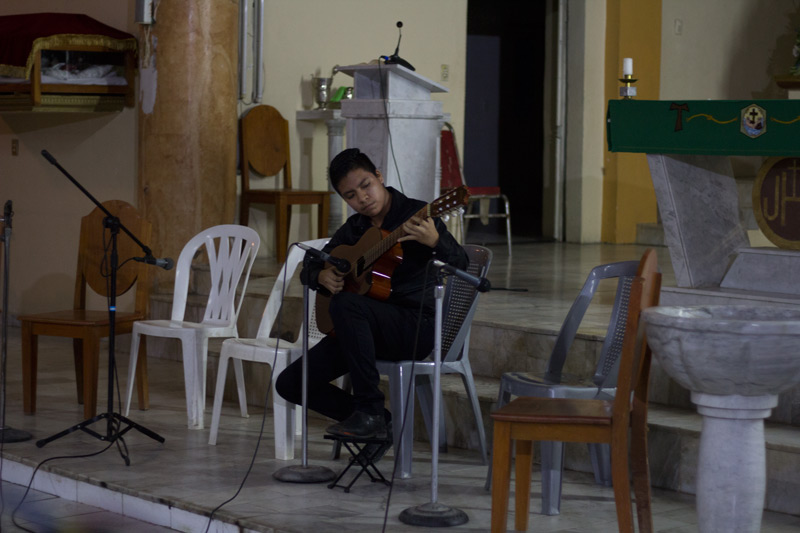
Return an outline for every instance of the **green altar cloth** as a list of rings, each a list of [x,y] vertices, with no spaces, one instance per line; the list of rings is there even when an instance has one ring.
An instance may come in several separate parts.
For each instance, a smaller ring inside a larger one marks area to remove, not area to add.
[[[679,101],[611,100],[608,105],[607,120],[607,135],[609,151],[622,152],[724,155],[800,156],[800,100],[683,100]]]

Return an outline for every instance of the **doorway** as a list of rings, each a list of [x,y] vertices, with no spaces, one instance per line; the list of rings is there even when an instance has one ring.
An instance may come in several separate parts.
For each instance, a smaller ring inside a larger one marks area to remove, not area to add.
[[[510,198],[512,229],[515,240],[540,240],[542,236],[542,214],[544,119],[543,109],[545,58],[545,25],[547,2],[498,2],[494,0],[468,0],[467,31],[467,61],[463,163],[468,184],[474,186],[498,186]],[[468,241],[504,241],[504,225],[495,220],[485,227],[478,220],[471,220]]]

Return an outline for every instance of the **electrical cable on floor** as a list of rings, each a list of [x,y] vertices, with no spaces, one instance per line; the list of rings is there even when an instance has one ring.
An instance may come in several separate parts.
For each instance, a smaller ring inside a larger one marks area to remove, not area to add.
[[[213,520],[214,514],[237,497],[241,492],[253,468],[260,446],[263,436],[266,423],[268,402],[274,380],[270,378],[267,385],[267,389],[264,398],[264,406],[260,428],[255,447],[250,463],[235,493],[228,499],[224,501],[211,511],[205,531],[208,532]],[[284,305],[283,305],[286,294],[287,286],[287,272],[286,263],[284,263],[283,272],[283,284],[281,298],[281,304],[279,307],[277,317],[277,332],[276,342],[273,359],[270,372],[274,372],[281,341],[282,323]],[[307,323],[305,327],[307,332],[308,327]]]
[[[116,444],[122,456],[127,458],[127,447],[123,439],[119,434],[119,422],[117,422],[115,435],[103,449],[89,454],[57,456],[50,457],[43,460],[36,466],[26,487],[26,489],[20,501],[12,513],[12,523],[24,531],[30,531],[16,522],[16,514],[24,502],[27,495],[31,488],[36,474],[42,465],[50,461],[61,459],[74,459],[94,457],[103,453]],[[103,239],[104,245],[104,255],[101,261],[101,276],[106,279],[107,289],[107,298],[110,293],[110,275],[107,270],[108,266],[108,256],[110,241],[106,241],[106,235],[104,231]],[[115,367],[115,371],[114,378],[117,384],[117,401],[121,408],[122,403],[119,394],[119,382]],[[120,268],[132,259],[128,259],[118,266]],[[2,453],[2,443],[0,440],[0,453]],[[124,454],[120,446],[124,446],[125,450]],[[85,386],[90,386],[90,384],[85,384]]]
[[[394,451],[394,460],[392,472],[389,485],[389,491],[386,501],[384,519],[382,527],[382,533],[385,533],[388,520],[388,516],[394,483],[401,452],[405,426],[408,418],[405,415],[408,411],[412,391],[415,384],[415,367],[419,337],[426,293],[429,283],[429,272],[433,261],[429,261],[426,265],[425,276],[425,281],[423,288],[422,296],[419,307],[414,343],[414,350],[412,353],[409,385],[406,391],[406,402],[399,416],[403,417],[397,444]]]

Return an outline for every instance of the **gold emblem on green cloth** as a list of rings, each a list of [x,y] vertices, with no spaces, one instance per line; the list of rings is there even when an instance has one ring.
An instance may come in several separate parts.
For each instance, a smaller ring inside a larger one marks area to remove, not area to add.
[[[767,128],[766,113],[765,109],[755,104],[751,104],[741,110],[740,132],[751,138],[756,138],[766,132]]]

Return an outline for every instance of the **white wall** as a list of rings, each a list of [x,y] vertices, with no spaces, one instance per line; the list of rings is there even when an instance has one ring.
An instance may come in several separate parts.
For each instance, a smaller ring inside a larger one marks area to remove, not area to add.
[[[774,83],[773,76],[788,74],[788,68],[795,62],[791,53],[796,31],[800,26],[800,4],[794,0],[664,0],[662,10],[661,98],[666,100],[681,99],[786,99],[786,92]]]
[[[569,2],[568,7],[566,158],[565,171],[565,239],[570,242],[599,242],[602,224],[603,172],[603,130],[605,126],[604,74],[606,1],[594,1],[588,2]]]
[[[434,99],[442,101],[445,113],[450,113],[459,140],[463,138],[466,55],[466,30],[467,0],[405,0],[401,2],[383,0],[265,0],[265,17],[264,72],[266,86],[262,102],[276,107],[290,123],[293,179],[295,187],[327,189],[327,139],[325,125],[294,121],[296,110],[316,108],[310,84],[312,75],[330,76],[333,67],[363,63],[394,52],[398,38],[397,21],[403,21],[400,55],[416,68],[416,72],[447,87],[450,93],[433,95]],[[290,239],[308,238],[310,217],[294,214]],[[264,234],[268,220],[265,215],[251,211],[251,224]],[[333,87],[352,86],[352,78],[339,72],[334,76]],[[441,81],[441,64],[449,64],[449,81]],[[250,105],[244,104],[239,107],[245,109]]]
[[[15,210],[11,259],[12,288],[9,292],[9,315],[16,315],[70,307],[72,303],[80,218],[91,210],[92,204],[51,165],[39,155],[46,148],[101,201],[117,197],[137,205],[136,109],[126,109],[118,114],[0,113],[0,204],[11,198]],[[393,53],[397,42],[397,20],[404,21],[401,55],[416,67],[417,72],[447,86],[451,93],[435,97],[441,100],[462,139],[466,58],[466,0],[335,0],[265,0],[265,102],[277,107],[290,122],[295,187],[326,188],[327,142],[324,124],[300,130],[294,120],[295,110],[314,107],[308,83],[313,72],[328,73],[333,66],[357,63]],[[138,37],[139,30],[134,21],[135,0],[1,0],[0,15],[49,11],[83,13]],[[294,236],[307,237],[309,217],[295,217]],[[449,64],[450,81],[440,82],[440,64]],[[12,139],[19,139],[20,155],[12,158],[10,147]],[[352,79],[338,73],[334,85],[349,85]],[[273,235],[271,228],[261,228],[261,235]]]
[[[120,113],[103,114],[18,112],[0,114],[0,204],[12,199],[14,211],[11,246],[9,305],[11,315],[72,307],[80,218],[91,211],[93,204],[53,166],[40,155],[45,148],[88,190],[100,201],[117,198],[136,204],[136,109],[127,108]],[[7,15],[47,11],[56,12],[85,13],[108,25],[136,35],[137,30],[133,21],[134,0],[109,2],[105,0],[3,0],[0,4],[0,15]],[[11,156],[11,139],[19,139],[19,156]]]

